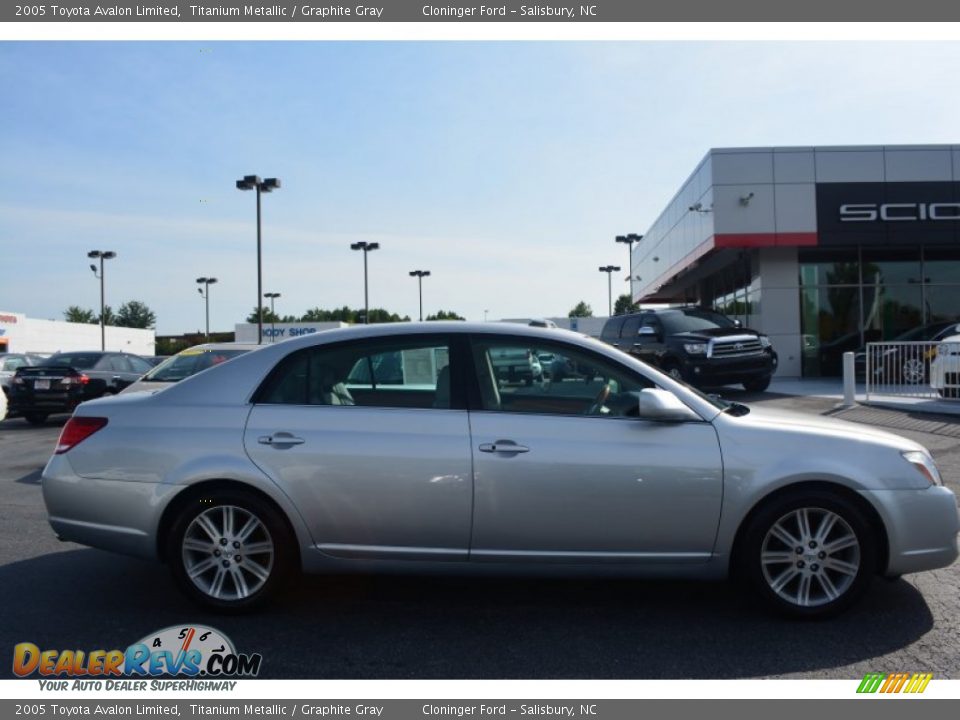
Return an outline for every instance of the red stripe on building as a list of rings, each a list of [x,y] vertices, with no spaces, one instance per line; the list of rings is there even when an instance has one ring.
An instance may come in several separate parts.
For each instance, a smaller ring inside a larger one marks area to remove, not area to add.
[[[784,246],[814,246],[818,244],[817,232],[777,232],[775,233],[740,233],[718,234],[714,236],[715,248],[746,248]]]

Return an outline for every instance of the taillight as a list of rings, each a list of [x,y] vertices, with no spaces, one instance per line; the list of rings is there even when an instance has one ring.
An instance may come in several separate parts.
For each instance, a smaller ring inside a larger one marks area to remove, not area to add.
[[[16,384],[21,385],[25,384],[25,381],[23,377],[19,376],[15,376],[13,382]]]
[[[89,384],[90,378],[84,374],[78,374],[80,375],[67,376],[61,379],[60,382],[61,386],[70,386],[74,384],[83,385]]]
[[[108,422],[107,418],[82,416],[80,417],[71,417],[64,426],[61,433],[54,454],[63,454],[99,430],[106,426]]]

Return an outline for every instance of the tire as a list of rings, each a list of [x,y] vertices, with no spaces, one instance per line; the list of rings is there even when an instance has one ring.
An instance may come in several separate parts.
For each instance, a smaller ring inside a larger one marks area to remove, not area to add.
[[[752,379],[743,383],[745,390],[752,392],[764,392],[769,386],[772,379],[770,375]]]
[[[809,490],[782,495],[767,502],[749,522],[736,562],[740,573],[752,586],[769,607],[789,617],[815,619],[836,615],[851,606],[866,590],[877,567],[877,538],[864,514],[857,506],[840,494],[824,490]]]
[[[241,489],[225,489],[198,496],[178,512],[166,540],[166,554],[174,578],[184,593],[199,604],[221,612],[241,612],[263,605],[291,571],[293,539],[279,511],[254,493]]]
[[[31,424],[37,426],[44,425],[49,415],[45,413],[29,412],[24,412],[23,417]]]

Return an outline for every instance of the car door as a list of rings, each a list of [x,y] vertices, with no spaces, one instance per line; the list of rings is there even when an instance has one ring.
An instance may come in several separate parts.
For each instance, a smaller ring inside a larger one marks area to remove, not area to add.
[[[448,337],[431,335],[320,345],[296,351],[280,362],[256,394],[243,439],[247,454],[296,504],[310,529],[317,548],[328,555],[351,558],[393,558],[435,560],[467,559],[472,499],[469,429],[460,366]]]
[[[653,562],[704,562],[712,552],[719,520],[722,495],[722,465],[718,439],[712,425],[706,422],[663,423],[638,418],[639,391],[653,382],[606,358],[574,347],[528,339],[478,335],[472,339],[472,357],[477,384],[470,417],[474,466],[474,507],[471,560],[521,560]],[[493,349],[528,349],[567,357],[582,372],[559,383],[545,382],[530,387],[497,383],[489,358]]]

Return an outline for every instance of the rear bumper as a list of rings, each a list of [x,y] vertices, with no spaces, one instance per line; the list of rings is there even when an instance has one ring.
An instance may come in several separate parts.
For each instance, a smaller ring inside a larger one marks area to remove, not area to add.
[[[158,558],[157,533],[162,512],[172,499],[184,486],[155,483],[95,479],[80,477],[74,472],[66,455],[54,455],[47,463],[42,476],[42,489],[51,527],[60,539],[115,552],[147,558]]]
[[[19,414],[37,412],[50,414],[55,413],[71,413],[82,402],[91,398],[79,394],[67,393],[56,393],[42,394],[28,393],[13,391],[8,396],[8,400],[10,412],[15,412]]]
[[[864,491],[863,494],[879,512],[887,531],[889,551],[888,563],[884,574],[893,576],[945,567],[953,563],[958,558],[958,534],[960,530],[960,515],[955,494],[947,488],[939,486],[920,490],[900,490]]]

